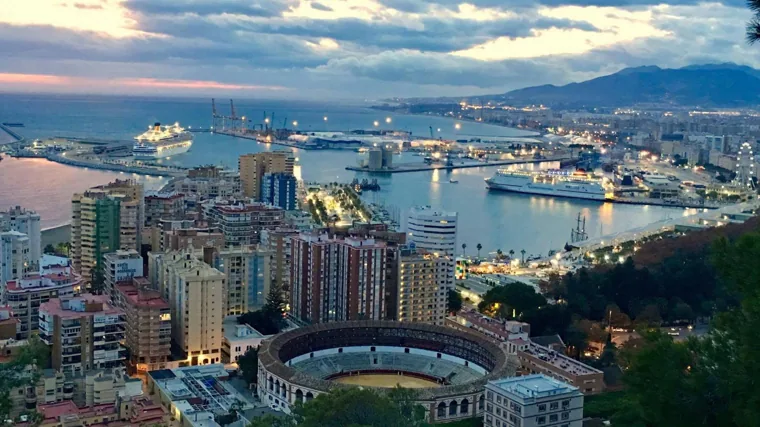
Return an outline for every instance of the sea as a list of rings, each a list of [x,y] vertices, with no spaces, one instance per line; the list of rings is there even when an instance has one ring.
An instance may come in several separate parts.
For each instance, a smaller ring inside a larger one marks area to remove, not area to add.
[[[272,150],[292,150],[300,165],[296,171],[303,180],[310,182],[350,182],[354,179],[377,179],[382,190],[364,193],[365,200],[383,205],[400,217],[403,228],[405,214],[410,207],[424,205],[459,213],[458,245],[467,244],[466,254],[477,254],[477,244],[482,245],[481,256],[501,249],[504,253],[523,250],[532,255],[546,255],[549,251],[562,248],[569,240],[579,214],[585,218],[587,234],[592,238],[641,227],[653,222],[685,215],[687,211],[677,208],[617,204],[487,191],[484,180],[497,172],[495,167],[388,174],[376,174],[348,171],[344,167],[356,164],[357,154],[352,151],[305,151],[211,133],[196,133],[193,145],[189,152],[163,160],[169,164],[185,166],[215,165],[236,169],[239,154]],[[107,139],[130,139],[155,122],[168,123],[179,122],[183,127],[208,128],[212,123],[211,99],[102,96],[0,94],[0,122],[20,122],[25,126],[13,129],[27,138],[72,137],[91,137]],[[306,131],[372,129],[376,120],[381,129],[404,130],[421,137],[429,137],[431,129],[435,137],[458,139],[530,136],[530,132],[498,126],[434,116],[394,114],[369,108],[370,104],[239,99],[234,102],[236,114],[259,124],[268,116],[279,127],[286,123]],[[160,189],[168,179],[64,166],[42,159],[15,159],[5,156],[0,163],[0,210],[17,205],[36,210],[42,217],[43,229],[70,223],[70,198],[73,193],[117,179],[133,178],[143,182],[147,189]],[[229,99],[216,99],[218,114],[230,115]],[[413,162],[421,160],[409,152],[394,156],[394,162]],[[544,163],[543,168],[559,166]]]

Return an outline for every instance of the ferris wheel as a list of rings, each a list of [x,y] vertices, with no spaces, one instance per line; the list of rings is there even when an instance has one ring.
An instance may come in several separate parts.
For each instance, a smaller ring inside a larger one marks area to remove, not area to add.
[[[754,157],[752,147],[748,142],[744,142],[740,147],[737,155],[736,172],[735,182],[742,187],[753,189],[755,185]]]

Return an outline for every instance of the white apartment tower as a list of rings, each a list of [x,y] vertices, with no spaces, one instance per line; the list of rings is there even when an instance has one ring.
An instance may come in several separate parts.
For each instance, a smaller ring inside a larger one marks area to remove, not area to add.
[[[39,261],[42,255],[40,215],[33,211],[26,210],[19,206],[16,206],[4,212],[0,212],[0,232],[9,231],[15,231],[25,234],[29,238],[30,258],[36,263]]]
[[[407,220],[407,243],[416,248],[423,249],[431,253],[449,257],[449,267],[447,285],[448,289],[454,289],[455,257],[456,249],[458,216],[457,212],[446,212],[433,209],[429,206],[415,207],[410,210]]]

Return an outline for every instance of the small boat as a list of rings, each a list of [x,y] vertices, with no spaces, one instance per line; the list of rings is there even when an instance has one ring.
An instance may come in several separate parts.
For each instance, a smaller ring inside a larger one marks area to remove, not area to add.
[[[450,179],[450,181],[449,182],[453,184],[458,183],[459,181],[454,179]]]

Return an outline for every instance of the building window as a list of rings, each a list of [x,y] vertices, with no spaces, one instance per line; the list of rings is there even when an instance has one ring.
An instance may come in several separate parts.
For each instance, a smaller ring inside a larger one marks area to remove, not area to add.
[[[546,417],[544,416],[539,416],[541,417],[537,417],[536,420],[537,424],[542,425],[546,423]]]
[[[570,404],[570,400],[564,400],[563,399],[562,404],[563,409],[565,409],[569,408]]]
[[[539,404],[538,407],[538,411],[541,412],[545,412],[546,410],[546,404]]]
[[[550,405],[550,410],[558,410],[559,408],[559,403],[557,402],[551,402]]]
[[[549,417],[549,421],[550,423],[554,423],[558,421],[558,417],[559,418],[557,414],[550,414]]]
[[[493,408],[492,404],[488,403],[486,406],[486,411],[489,413],[493,413]]]
[[[446,407],[445,403],[441,402],[437,407],[437,418],[445,418],[446,414]]]
[[[498,404],[501,404],[502,403],[502,399],[500,395],[499,397],[498,394],[496,400]]]
[[[569,420],[570,414],[569,412],[563,412],[561,415],[561,419],[564,420]]]

